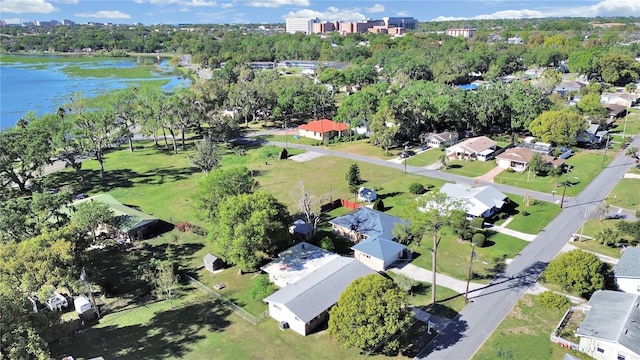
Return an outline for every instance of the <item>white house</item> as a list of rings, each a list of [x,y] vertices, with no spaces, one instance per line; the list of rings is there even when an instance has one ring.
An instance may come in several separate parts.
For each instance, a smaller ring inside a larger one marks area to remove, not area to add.
[[[640,295],[606,290],[602,290],[594,293],[584,310],[586,316],[581,325],[576,331],[576,335],[580,338],[579,347],[580,351],[598,360],[640,360]]]
[[[443,132],[441,133],[437,133],[431,134],[426,137],[426,143],[428,147],[433,148],[439,148],[442,146],[450,146],[458,142],[459,136],[458,132]]]
[[[472,187],[467,185],[447,183],[439,190],[451,199],[460,200],[465,207],[465,210],[469,216],[487,218],[492,216],[498,212],[507,201],[507,196],[491,186],[486,186]],[[419,207],[420,212],[425,210]]]
[[[326,264],[298,281],[283,288],[263,300],[269,304],[269,315],[280,323],[281,328],[289,328],[303,336],[307,335],[327,318],[329,309],[337,302],[344,289],[356,279],[376,272],[359,261],[352,258],[338,257]]]
[[[269,275],[269,280],[277,286],[282,288],[294,283],[339,257],[339,255],[306,242],[301,242],[279,253],[277,258],[271,262],[261,267],[261,270]]]
[[[298,126],[299,136],[325,141],[337,136],[342,136],[346,135],[349,128],[347,125],[327,119],[321,119],[312,121],[311,122]]]
[[[479,137],[471,138],[446,148],[446,152],[447,156],[462,159],[473,159],[481,161],[485,161],[493,159],[497,146],[496,142],[485,136],[481,136]]]
[[[614,267],[614,275],[617,286],[622,291],[633,294],[640,294],[640,248],[636,247],[627,247],[624,251],[618,262]]]

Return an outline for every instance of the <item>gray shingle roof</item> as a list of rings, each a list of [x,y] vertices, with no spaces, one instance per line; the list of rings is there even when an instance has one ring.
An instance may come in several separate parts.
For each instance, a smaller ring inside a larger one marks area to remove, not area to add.
[[[575,333],[579,336],[600,339],[617,343],[627,348],[640,356],[640,296],[632,294],[614,291],[602,290],[594,293],[588,303],[591,308],[586,314],[586,317]]]
[[[269,303],[276,303],[286,307],[300,320],[307,323],[336,303],[343,290],[356,279],[376,272],[360,262],[352,258],[339,257],[324,265],[324,266],[296,282],[285,287],[263,300]]]
[[[406,246],[394,241],[383,239],[378,238],[374,239],[368,239],[357,244],[352,247],[353,250],[361,252],[375,258],[379,259],[386,260],[390,259],[395,260],[398,253],[406,249]]]
[[[615,277],[620,278],[640,278],[640,248],[634,247],[627,247],[624,252],[620,258],[618,263],[615,265],[614,270]]]
[[[357,232],[364,235],[369,239],[379,238],[389,240],[393,240],[394,238],[392,231],[395,225],[399,223],[406,223],[405,220],[389,215],[379,211],[363,207],[361,207],[353,212],[336,218],[330,221],[331,224],[338,225]]]

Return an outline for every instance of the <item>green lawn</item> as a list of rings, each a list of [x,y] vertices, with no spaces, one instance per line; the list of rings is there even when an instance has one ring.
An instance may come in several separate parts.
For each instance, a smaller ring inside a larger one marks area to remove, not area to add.
[[[512,194],[507,194],[509,199],[516,204],[515,209],[511,208],[506,210],[513,219],[506,227],[510,229],[530,234],[536,234],[542,230],[546,225],[558,215],[561,211],[560,207],[556,204],[535,200],[531,200],[529,206],[525,206],[525,198],[521,196],[517,196]],[[523,211],[527,211],[530,215],[524,216],[522,215]]]
[[[604,229],[609,228],[616,230],[616,224],[625,220],[611,219],[606,219],[601,221],[597,219],[586,221],[582,230],[582,232],[585,237],[585,241],[577,241],[571,242],[571,244],[582,249],[598,253],[616,258],[620,258],[620,248],[603,244],[599,244],[597,241],[586,238],[588,237],[592,237]],[[634,239],[628,236],[622,236],[617,240],[630,242]],[[577,233],[580,234],[580,228]]]
[[[493,359],[562,359],[567,352],[581,359],[590,359],[585,354],[569,350],[551,342],[549,338],[551,333],[563,316],[564,310],[544,308],[536,304],[536,297],[532,295],[525,295],[518,302],[512,310],[474,356],[474,360]]]
[[[503,268],[505,259],[514,257],[529,243],[519,239],[499,233],[487,232],[488,237],[483,248],[476,247],[476,254],[473,267],[473,281],[481,283],[488,283]],[[437,271],[451,276],[461,280],[466,280],[468,273],[468,266],[471,249],[470,242],[460,240],[448,231],[443,231],[443,237],[439,247],[438,254]],[[427,238],[418,246],[414,244],[410,247],[418,256],[413,261],[414,265],[430,270],[432,266],[431,252],[432,240]]]
[[[448,169],[442,171],[446,171],[463,176],[474,178],[483,175],[497,166],[494,160],[486,161],[467,161],[455,159],[456,160],[449,160],[447,165]]]
[[[640,133],[640,113],[634,110],[625,118],[617,119],[614,124],[614,126],[609,131],[612,135],[621,137],[624,131],[625,137],[629,137],[634,135]],[[617,137],[613,140],[619,141],[621,138]],[[626,122],[626,129],[625,126],[625,120]]]
[[[640,179],[630,178],[623,178],[609,194],[606,199],[607,203],[611,205],[636,211],[640,210],[640,190]]]
[[[515,172],[511,173],[504,171],[493,179],[497,183],[515,186],[536,191],[550,193],[554,190],[556,191],[556,196],[561,196],[563,191],[563,186],[567,178],[566,196],[576,196],[600,173],[604,150],[599,151],[582,151],[575,154],[568,159],[566,163],[573,167],[571,172],[560,177],[557,182],[550,176],[536,176],[530,175],[526,172],[521,173]],[[607,166],[616,155],[614,151],[609,150],[605,157],[604,166]]]
[[[438,158],[444,152],[437,148],[432,148],[421,153],[407,159],[407,165],[412,166],[419,167],[423,167],[431,165],[440,161]]]

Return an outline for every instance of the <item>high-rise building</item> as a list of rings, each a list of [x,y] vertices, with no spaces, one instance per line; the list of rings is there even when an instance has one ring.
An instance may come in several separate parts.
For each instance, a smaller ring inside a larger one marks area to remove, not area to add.
[[[319,18],[286,18],[286,33],[296,33],[300,32],[306,34],[311,34],[313,30],[313,24],[319,22]]]
[[[406,30],[417,30],[417,20],[412,17],[384,17],[383,19],[384,23],[387,28],[392,28],[396,27],[403,28]]]

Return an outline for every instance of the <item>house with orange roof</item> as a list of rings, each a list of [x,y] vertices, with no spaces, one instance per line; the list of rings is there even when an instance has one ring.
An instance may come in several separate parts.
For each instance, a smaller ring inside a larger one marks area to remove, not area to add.
[[[333,138],[346,135],[349,128],[346,124],[337,122],[327,119],[320,119],[311,121],[298,127],[299,136],[310,138],[323,141],[329,140]]]

